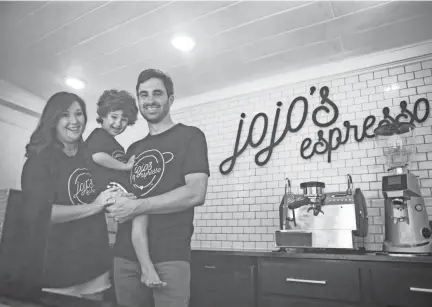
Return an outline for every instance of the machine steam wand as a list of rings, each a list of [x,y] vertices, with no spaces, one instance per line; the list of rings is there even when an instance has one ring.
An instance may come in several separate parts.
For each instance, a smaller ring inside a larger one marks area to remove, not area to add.
[[[352,188],[350,188],[354,185],[353,184],[352,178],[350,174],[347,174],[348,181],[347,194],[348,195],[352,195]]]
[[[286,178],[285,190],[284,205],[284,212],[283,216],[284,216],[286,220],[283,224],[283,227],[286,231],[287,227],[285,226],[289,224],[285,222],[293,222],[295,227],[297,226],[296,221],[294,208],[293,210],[288,203],[288,197],[292,198],[291,201],[295,201],[295,198],[291,191],[291,183],[289,179],[290,178]],[[289,216],[288,211],[290,208],[292,212],[292,218]]]

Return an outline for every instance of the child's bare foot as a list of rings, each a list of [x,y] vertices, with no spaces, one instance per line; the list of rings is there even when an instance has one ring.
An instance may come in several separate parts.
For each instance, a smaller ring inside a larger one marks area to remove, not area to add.
[[[161,281],[157,273],[154,269],[151,269],[146,272],[143,271],[141,277],[141,282],[143,282],[147,287],[152,288],[157,288],[164,287],[168,284],[165,282]]]

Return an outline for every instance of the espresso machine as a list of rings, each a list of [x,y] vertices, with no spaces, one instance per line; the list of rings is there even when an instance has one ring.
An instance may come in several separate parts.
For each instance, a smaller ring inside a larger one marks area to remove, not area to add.
[[[282,249],[303,248],[336,249],[354,249],[354,237],[365,237],[367,233],[368,222],[367,217],[366,201],[360,189],[353,189],[353,185],[351,176],[347,174],[347,190],[336,192],[324,193],[325,183],[321,182],[304,182],[299,185],[304,193],[298,195],[291,193],[291,181],[286,178],[285,192],[279,208],[280,224],[280,229],[275,232],[275,238],[276,246]]]
[[[415,126],[410,123],[404,123],[397,122],[389,124],[384,124],[375,129],[375,138],[377,145],[382,148],[386,159],[386,164],[387,170],[393,174],[382,177],[382,193],[384,197],[385,215],[385,235],[383,245],[383,251],[392,254],[402,253],[415,254],[432,254],[432,244],[431,237],[432,233],[429,222],[424,200],[422,197],[418,178],[410,172],[408,167],[414,156],[416,151],[415,140]]]

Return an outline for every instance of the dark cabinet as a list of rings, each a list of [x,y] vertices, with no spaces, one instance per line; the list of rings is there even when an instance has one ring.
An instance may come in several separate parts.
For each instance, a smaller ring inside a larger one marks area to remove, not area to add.
[[[255,257],[252,252],[245,255],[202,251],[193,253],[192,261],[191,298],[190,307],[287,307],[291,306],[300,307],[432,307],[432,258],[427,257],[413,261],[406,259],[384,258],[376,256],[360,256],[356,259],[341,259],[337,256],[333,259],[328,255],[322,259],[315,257],[305,257],[300,254],[293,256],[282,257],[274,256],[270,253],[258,253]]]
[[[254,259],[246,257],[202,255],[200,256],[192,257],[191,266],[191,294],[190,307],[218,307],[222,306],[229,307],[255,307],[255,298],[256,266],[254,263]]]
[[[381,268],[375,268],[370,270],[372,285],[372,294],[373,300],[381,306],[404,307],[432,307],[432,267],[428,268],[418,267],[411,267],[407,265],[403,267],[397,267],[388,265]]]

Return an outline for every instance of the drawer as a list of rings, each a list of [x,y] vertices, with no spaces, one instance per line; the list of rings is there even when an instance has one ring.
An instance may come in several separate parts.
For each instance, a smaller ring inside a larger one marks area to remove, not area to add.
[[[199,292],[206,292],[217,293],[224,297],[238,297],[249,296],[253,297],[255,292],[255,272],[256,268],[253,266],[248,267],[248,270],[241,270],[219,266],[206,267],[202,268],[197,268],[192,263],[191,278],[191,287],[192,287]]]
[[[215,269],[219,271],[219,272],[223,271],[229,273],[233,271],[238,271],[249,272],[251,266],[254,266],[256,262],[252,258],[243,256],[220,255],[216,254],[210,254],[193,252],[191,262],[194,268],[199,269],[205,269],[210,271]]]
[[[318,300],[307,299],[295,298],[290,298],[270,297],[266,297],[261,300],[261,306],[270,307],[286,307],[290,306],[301,307],[359,307],[363,305],[353,303],[341,302]]]
[[[261,259],[259,268],[261,288],[263,295],[280,295],[322,299],[350,302],[359,302],[361,299],[359,269],[355,263],[320,260],[315,261],[313,260],[281,259]]]
[[[254,307],[255,303],[255,282],[256,268],[255,261],[248,257],[225,256],[225,255],[198,254],[193,253],[191,265],[191,307],[202,307],[207,306],[211,307],[222,306]]]
[[[372,278],[372,285],[374,300],[384,305],[415,307],[428,307],[432,306],[432,268],[409,268],[398,268],[376,269],[370,271]]]

